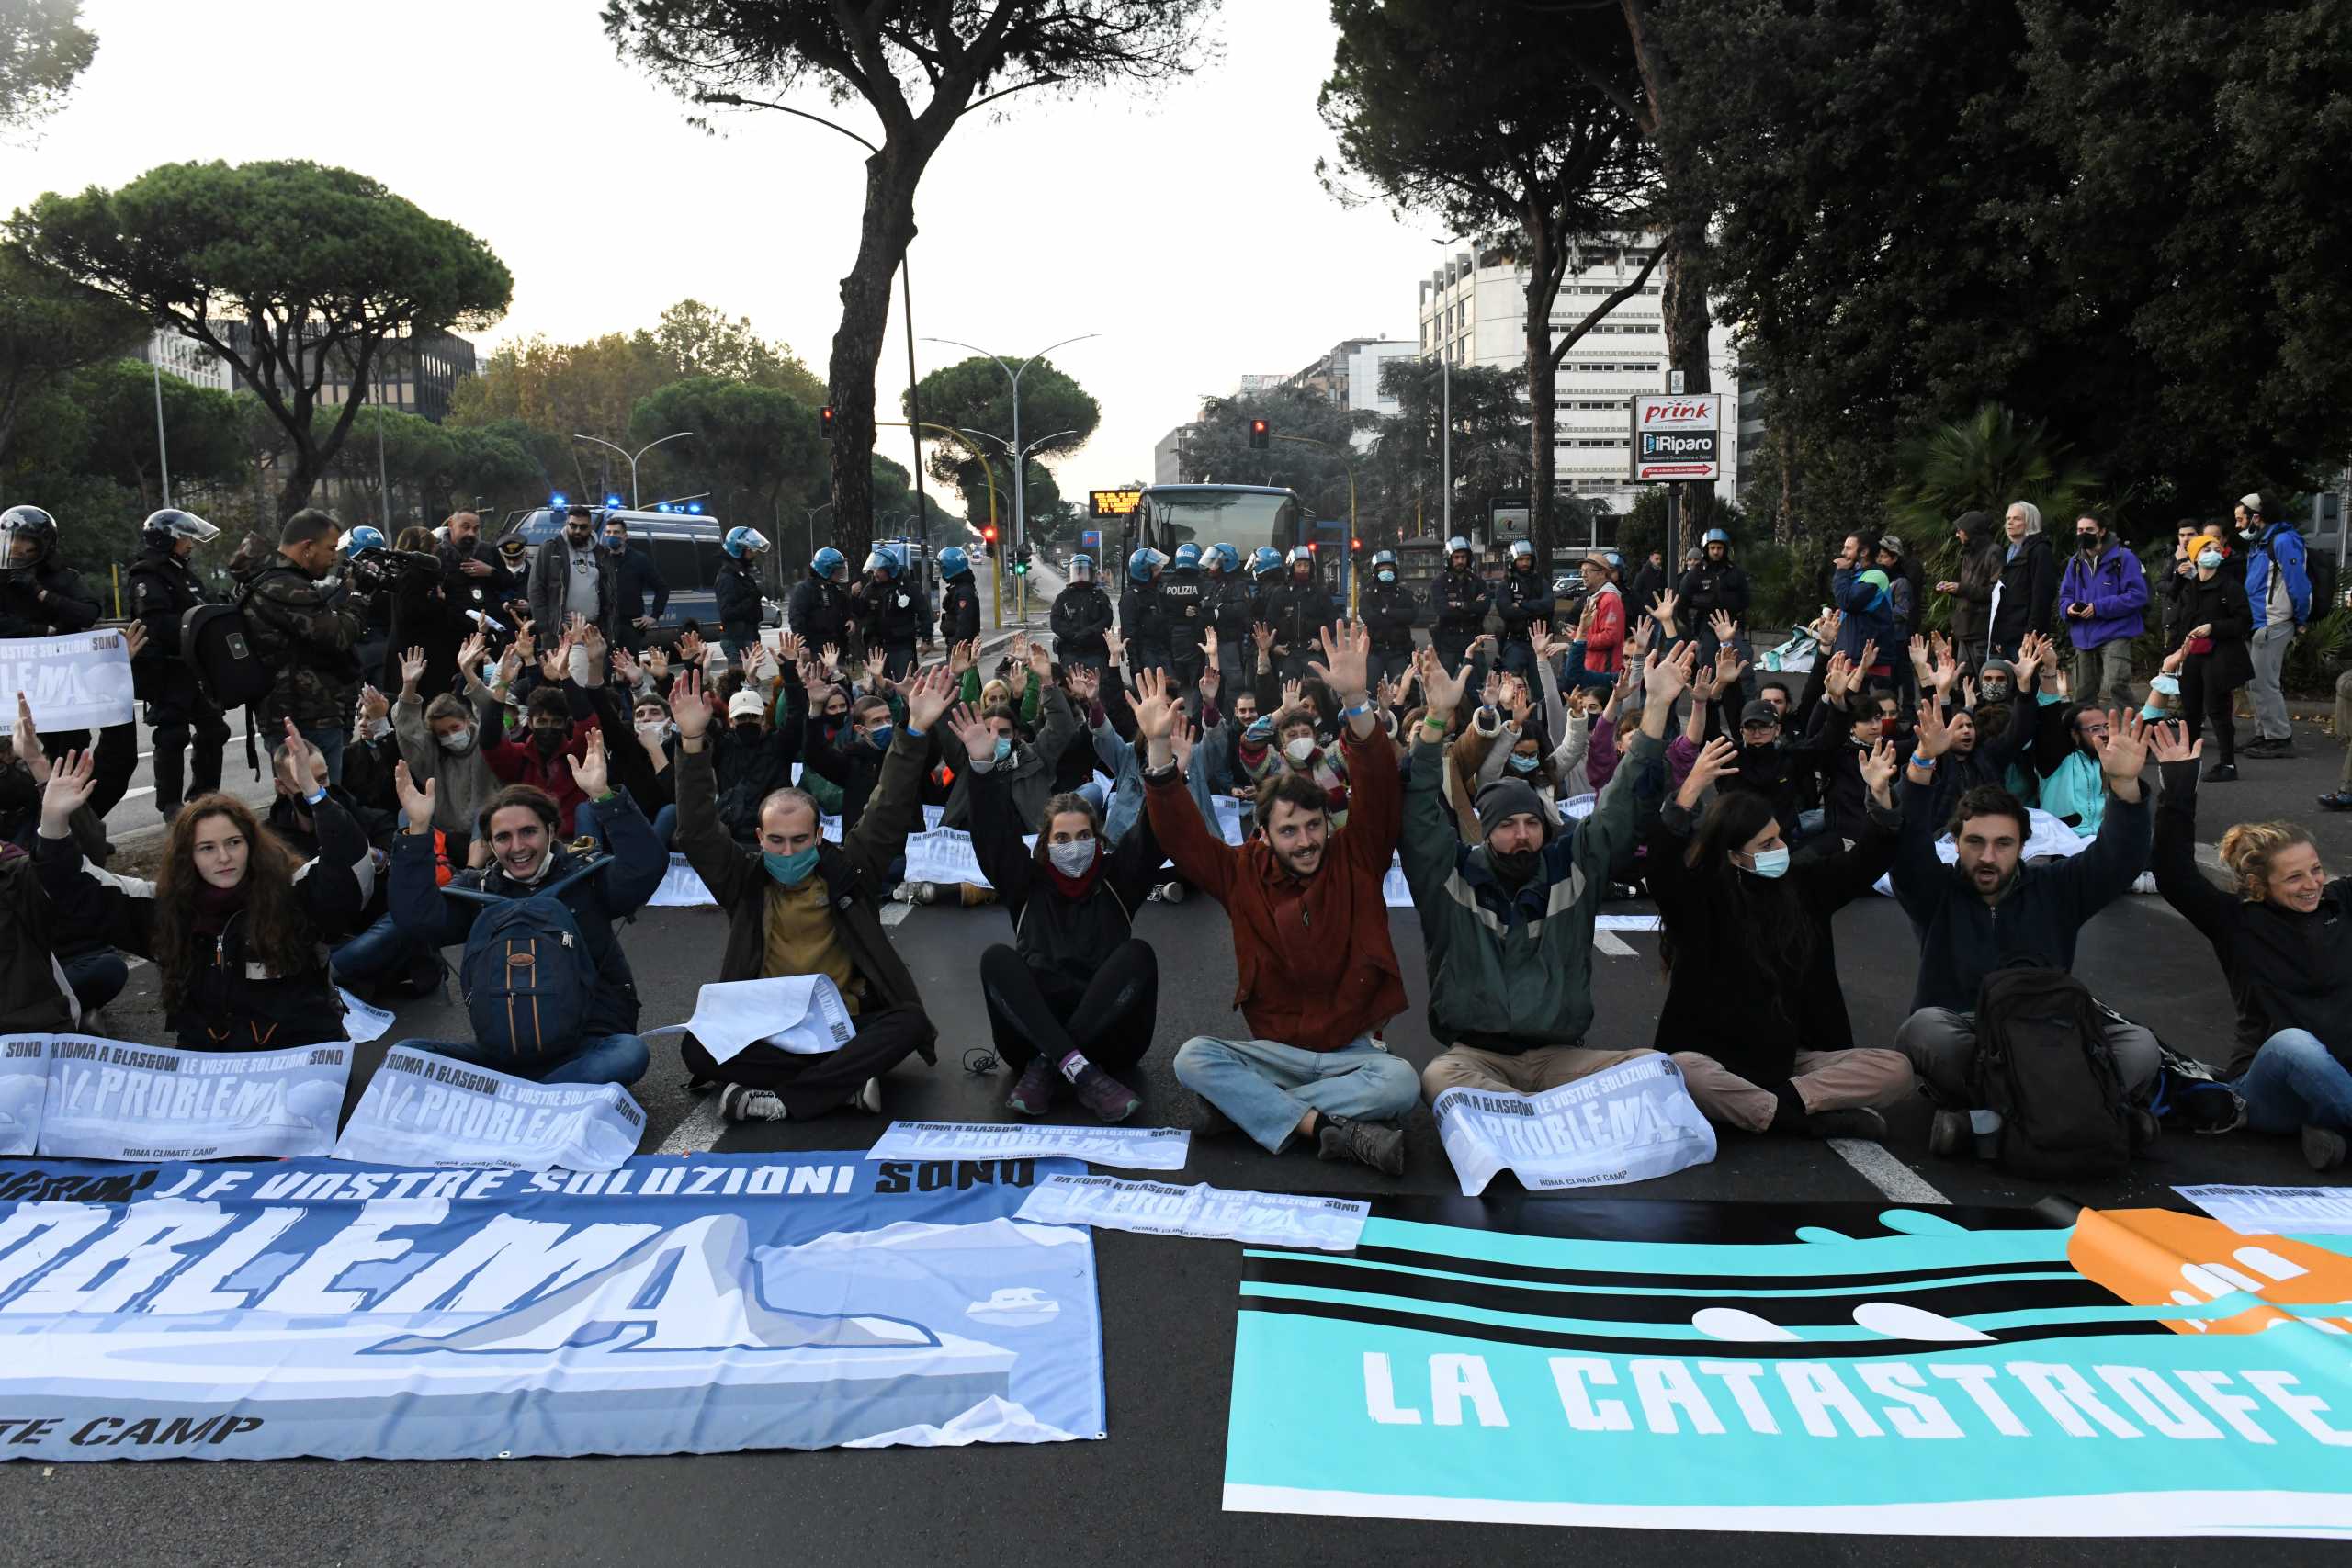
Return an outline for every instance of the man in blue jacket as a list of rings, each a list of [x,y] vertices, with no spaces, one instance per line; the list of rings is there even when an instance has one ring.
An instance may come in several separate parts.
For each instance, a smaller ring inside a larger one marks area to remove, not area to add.
[[[2259,737],[2242,749],[2242,755],[2257,758],[2285,758],[2292,755],[2292,733],[2280,686],[2280,674],[2290,642],[2311,615],[2311,592],[2305,542],[2291,520],[2273,515],[2276,507],[2262,492],[2243,495],[2235,508],[2239,536],[2250,546],[2245,585],[2253,627],[2250,649],[2254,672],[2250,689]]]
[[[2070,693],[2073,700],[2095,708],[2110,705],[2128,712],[2139,705],[2131,689],[2131,647],[2144,629],[2149,595],[2145,577],[2135,556],[2114,538],[2101,516],[2086,511],[2075,523],[2077,549],[2068,559],[2062,577],[2059,598],[2074,649]]]

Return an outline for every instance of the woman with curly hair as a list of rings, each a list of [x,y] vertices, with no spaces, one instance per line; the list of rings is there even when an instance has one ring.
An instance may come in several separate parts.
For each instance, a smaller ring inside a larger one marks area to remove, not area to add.
[[[323,939],[348,933],[366,904],[355,868],[369,851],[364,833],[312,779],[312,750],[289,720],[286,727],[285,769],[309,804],[321,846],[318,858],[302,864],[242,801],[218,793],[189,801],[172,826],[161,868],[153,885],[89,870],[69,831],[68,819],[92,791],[91,755],[74,752],[54,767],[44,793],[35,857],[44,890],[68,923],[105,930],[112,945],[157,964],[166,1021],[181,1049],[204,1051],[263,1050],[345,1039],[341,1001],[329,979]]]

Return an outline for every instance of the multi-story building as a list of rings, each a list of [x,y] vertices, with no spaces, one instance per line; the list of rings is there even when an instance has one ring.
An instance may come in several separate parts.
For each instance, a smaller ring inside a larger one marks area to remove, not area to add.
[[[1184,482],[1185,451],[1193,432],[1198,428],[1198,422],[1194,421],[1175,426],[1156,444],[1154,450],[1153,483],[1162,485]]]
[[[1360,337],[1344,340],[1283,381],[1284,388],[1322,395],[1353,412],[1393,415],[1398,412],[1396,400],[1379,394],[1379,367],[1384,359],[1419,355],[1421,346],[1416,342],[1373,337]]]
[[[141,344],[132,351],[132,355],[191,384],[223,391],[235,390],[235,373],[230,364],[201,344],[173,330],[158,329]]]
[[[1631,481],[1630,400],[1634,393],[1668,390],[1668,358],[1660,307],[1661,278],[1655,270],[1639,289],[1626,298],[1571,348],[1559,366],[1555,390],[1555,478],[1557,490],[1603,505],[1619,516],[1630,511],[1640,492]],[[1505,254],[1461,252],[1419,284],[1420,352],[1456,366],[1524,367],[1526,272]],[[1580,244],[1553,305],[1551,323],[1555,341],[1639,273],[1656,243],[1654,235]],[[1731,500],[1738,467],[1740,389],[1728,330],[1718,323],[1710,333],[1711,389],[1724,396],[1724,478],[1717,493]]]
[[[438,423],[446,417],[456,383],[477,374],[477,352],[471,341],[453,333],[433,333],[412,338],[405,334],[387,340],[379,350],[370,367],[368,400]],[[139,355],[198,383],[234,390],[238,375],[229,362],[175,333],[158,331]],[[341,362],[331,364],[318,393],[321,407],[337,407],[345,400],[351,378]],[[249,353],[250,335],[243,319],[226,319],[215,322],[222,340],[241,355]],[[181,360],[194,355],[210,362],[212,368],[199,376],[181,367]]]

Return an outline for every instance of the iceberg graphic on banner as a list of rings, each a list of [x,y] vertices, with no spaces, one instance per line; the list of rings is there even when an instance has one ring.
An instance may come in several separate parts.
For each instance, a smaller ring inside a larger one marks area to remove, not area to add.
[[[2343,1536],[2352,1527],[2352,1242],[2337,1235],[2245,1235],[2207,1217],[2160,1211],[2081,1211],[2071,1226],[2050,1227],[2031,1212],[1528,1199],[1378,1200],[1353,1256],[1257,1248],[1245,1255],[1224,1494],[1227,1509],[1566,1525],[1868,1534]]]
[[[1047,1161],[960,1167],[954,1185],[922,1193],[853,1153],[637,1159],[612,1172],[412,1168],[310,1159],[261,1167],[17,1167],[1,1182],[0,1407],[36,1425],[0,1450],[6,1458],[461,1457],[724,1451],[749,1448],[1061,1440],[1105,1429],[1091,1240],[1084,1232],[1020,1224],[1008,1217],[1038,1177],[1077,1168]]]

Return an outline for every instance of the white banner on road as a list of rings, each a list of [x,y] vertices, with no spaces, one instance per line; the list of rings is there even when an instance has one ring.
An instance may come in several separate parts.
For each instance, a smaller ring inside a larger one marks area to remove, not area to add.
[[[1185,1129],[1103,1126],[895,1122],[865,1155],[867,1160],[899,1159],[971,1160],[1062,1156],[1130,1169],[1181,1170],[1188,1158],[1190,1133]]]
[[[8,1042],[43,1041],[49,1082],[39,1108],[38,1150],[42,1156],[130,1161],[197,1160],[242,1156],[297,1157],[324,1154],[333,1143],[353,1054],[347,1042],[260,1052],[196,1052],[137,1045],[78,1034],[8,1037]],[[0,1095],[23,1093],[19,1079],[0,1077]]]
[[[476,1165],[524,1169],[614,1170],[635,1154],[645,1124],[645,1114],[625,1088],[616,1084],[541,1084],[427,1053],[395,1046],[373,1077],[332,1153],[334,1158],[368,1163],[415,1166]]]
[[[0,1040],[0,1156],[22,1156],[35,1155],[49,1077],[49,1036],[21,1035]]]
[[[1432,1108],[1442,1141],[1464,1196],[1478,1196],[1499,1169],[1510,1168],[1531,1191],[1643,1181],[1714,1158],[1716,1134],[1687,1091],[1679,1070],[1667,1055],[1646,1055],[1534,1096],[1456,1087],[1441,1093]]]
[[[662,881],[647,902],[650,907],[713,907],[716,901],[707,886],[692,868],[684,854],[673,852],[670,856],[669,868]]]
[[[641,1032],[641,1039],[691,1032],[715,1062],[725,1062],[753,1043],[763,1042],[791,1054],[818,1055],[836,1051],[854,1037],[855,1028],[835,983],[824,975],[809,975],[703,984],[694,1016],[684,1023]]]
[[[1368,1201],[1223,1189],[1202,1183],[1189,1187],[1101,1176],[1055,1175],[1043,1179],[1027,1198],[1014,1218],[1034,1223],[1081,1225],[1146,1234],[1345,1251],[1354,1249],[1369,1213]]]
[[[2222,1185],[2176,1186],[2175,1190],[2233,1230],[2245,1235],[2352,1235],[2352,1190],[2333,1188]]]
[[[134,716],[133,685],[129,649],[119,630],[91,630],[57,637],[0,640],[0,691],[25,694],[39,731],[46,733],[130,724]]]
[[[969,834],[957,829],[939,829],[908,836],[905,848],[907,881],[921,883],[967,883],[980,886],[991,886],[981,873]]]
[[[386,1033],[396,1017],[391,1011],[372,1006],[354,995],[345,988],[338,987],[338,994],[345,1009],[345,1022],[349,1039],[355,1043],[371,1043]]]

